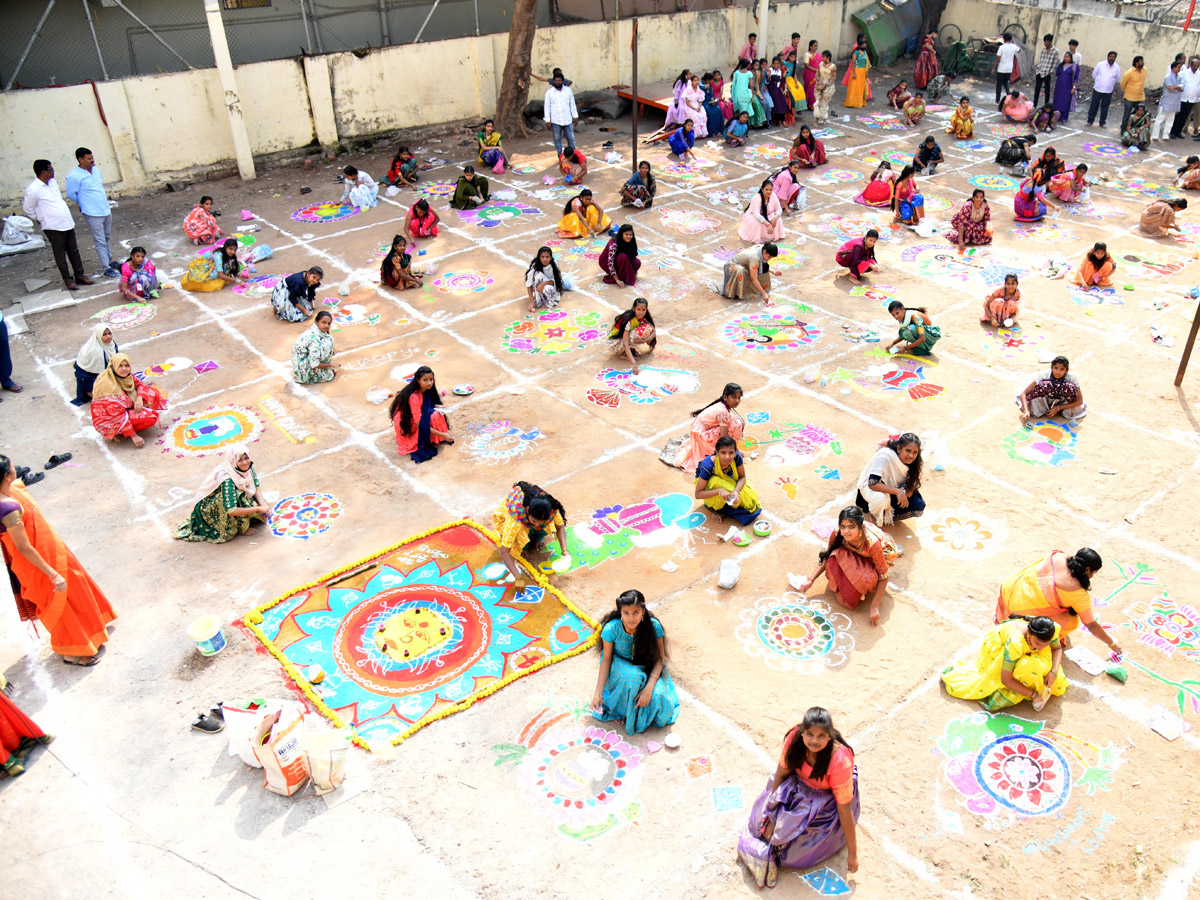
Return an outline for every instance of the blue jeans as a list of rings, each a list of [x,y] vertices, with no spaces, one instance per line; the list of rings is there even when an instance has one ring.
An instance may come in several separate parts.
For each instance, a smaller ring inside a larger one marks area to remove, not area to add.
[[[567,146],[572,149],[575,147],[575,139],[573,127],[573,123],[562,126],[556,124],[552,124],[553,139],[558,155],[561,156],[563,151],[563,136],[566,135]]]
[[[96,216],[82,215],[91,233],[93,240],[102,268],[106,270],[112,268],[113,262],[109,245],[112,222],[112,217],[111,213],[105,216]]]

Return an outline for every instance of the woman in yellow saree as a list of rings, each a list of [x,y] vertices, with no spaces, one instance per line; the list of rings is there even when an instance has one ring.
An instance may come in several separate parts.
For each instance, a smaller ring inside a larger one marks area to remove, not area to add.
[[[1120,646],[1094,617],[1089,589],[1091,577],[1102,568],[1102,558],[1092,548],[1082,548],[1072,556],[1056,550],[1046,557],[1028,565],[1011,575],[1002,583],[995,613],[995,621],[1002,624],[1012,615],[1048,617],[1061,628],[1066,648],[1071,646],[1070,636],[1082,622],[1097,639],[1108,645],[1114,654],[1122,653]]]
[[[1045,616],[1016,617],[993,627],[985,636],[976,661],[959,660],[944,670],[941,677],[948,693],[959,699],[977,700],[989,711],[1000,710],[1030,699],[1035,710],[1042,711],[1051,696],[1064,696],[1069,683],[1061,671],[1062,655],[1061,628]]]
[[[594,203],[592,191],[584,188],[580,194],[570,200],[565,206],[563,215],[557,227],[557,236],[564,238],[583,238],[601,234],[607,231],[611,224],[611,220],[598,204]]]
[[[974,112],[970,105],[969,99],[965,96],[960,99],[959,105],[952,114],[946,132],[954,135],[956,139],[963,140],[974,138]]]
[[[847,72],[843,82],[847,88],[844,106],[848,108],[863,108],[872,97],[868,77],[868,72],[870,65],[865,38],[860,36],[851,54]]]

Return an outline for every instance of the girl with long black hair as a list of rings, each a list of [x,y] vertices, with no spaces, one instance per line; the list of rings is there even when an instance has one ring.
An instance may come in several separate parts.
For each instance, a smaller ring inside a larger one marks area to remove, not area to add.
[[[628,590],[616,597],[616,608],[609,611],[601,623],[601,640],[597,646],[602,658],[591,706],[593,717],[603,721],[624,719],[627,734],[640,733],[651,727],[665,727],[675,722],[679,713],[679,703],[675,687],[666,669],[668,655],[664,630],[658,618],[648,611],[643,594],[637,590]]]
[[[427,366],[421,366],[415,372],[410,382],[395,395],[389,407],[388,414],[393,423],[398,451],[402,455],[408,454],[415,463],[420,463],[436,457],[438,443],[454,444],[449,424],[444,413],[434,408],[442,405],[433,370]]]

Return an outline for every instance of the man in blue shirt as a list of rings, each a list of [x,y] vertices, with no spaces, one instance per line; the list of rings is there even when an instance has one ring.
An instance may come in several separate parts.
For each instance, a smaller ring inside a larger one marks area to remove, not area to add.
[[[100,170],[95,164],[94,156],[89,149],[81,147],[76,150],[77,167],[69,172],[66,178],[66,196],[78,205],[93,238],[94,244],[106,277],[119,277],[120,271],[113,261],[110,249],[110,237],[112,217]]]

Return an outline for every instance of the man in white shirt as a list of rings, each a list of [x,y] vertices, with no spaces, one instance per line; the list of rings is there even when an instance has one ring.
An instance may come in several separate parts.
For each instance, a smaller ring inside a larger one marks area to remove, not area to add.
[[[91,151],[83,147],[76,149],[77,167],[68,173],[65,182],[66,194],[69,200],[77,204],[93,237],[95,247],[106,277],[115,278],[120,276],[120,270],[113,260],[110,248],[112,218],[110,205],[104,188],[102,175]]]
[[[34,160],[33,169],[36,178],[26,187],[22,207],[25,213],[39,222],[46,238],[50,243],[56,264],[68,290],[77,290],[79,285],[90,285],[94,283],[86,277],[78,248],[72,215],[54,178],[54,170],[50,161],[43,159]],[[74,278],[68,266],[68,257],[74,272]]]
[[[1083,54],[1078,50],[1079,42],[1075,39],[1071,39],[1068,44],[1069,50],[1072,54],[1074,63],[1082,68],[1083,60]]]
[[[578,114],[572,89],[565,86],[562,74],[555,73],[551,81],[551,86],[547,89],[544,100],[544,116],[548,129],[552,130],[556,151],[561,158],[563,151],[563,135],[566,134],[567,146],[573,150],[575,146],[573,123]]]
[[[1175,115],[1169,134],[1171,138],[1177,139],[1182,138],[1189,118],[1192,114],[1194,105],[1200,101],[1200,57],[1194,55],[1180,72],[1182,87],[1180,111]]]
[[[1107,53],[1107,60],[1096,65],[1093,71],[1093,89],[1088,112],[1088,126],[1092,126],[1099,111],[1101,129],[1105,127],[1113,92],[1121,78],[1121,70],[1116,64],[1117,54],[1114,50]]]
[[[1004,33],[1003,42],[996,52],[996,56],[992,65],[992,72],[995,76],[995,87],[996,103],[998,106],[1003,96],[1009,93],[1008,87],[1011,81],[1011,77],[1014,67],[1013,62],[1019,51],[1019,46],[1014,42],[1011,33]]]

